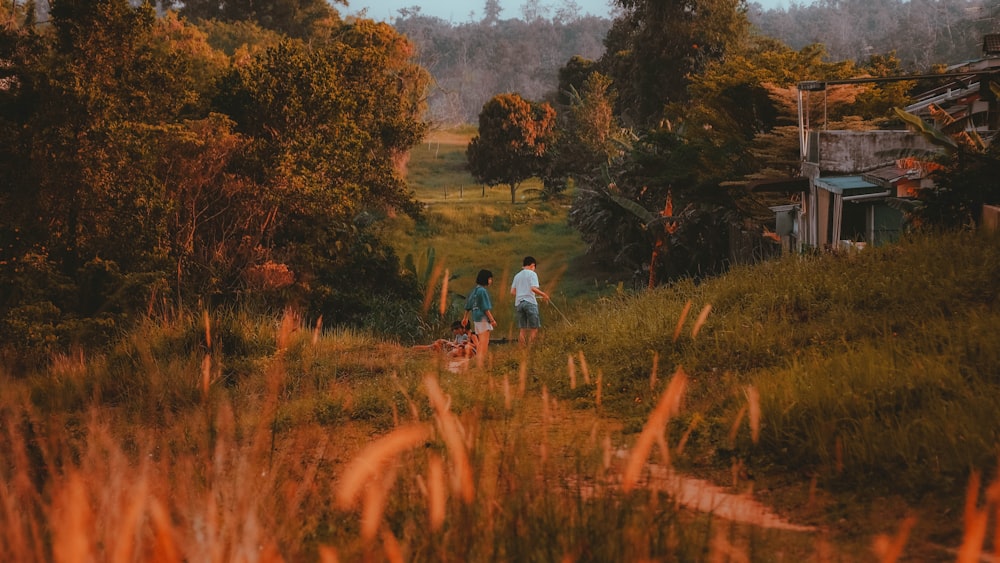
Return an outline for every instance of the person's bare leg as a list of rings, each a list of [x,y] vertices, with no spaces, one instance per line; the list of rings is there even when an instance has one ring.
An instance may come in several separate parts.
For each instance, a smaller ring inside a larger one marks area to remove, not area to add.
[[[481,368],[484,364],[488,351],[490,336],[490,331],[485,331],[483,334],[479,335],[479,341],[476,354],[477,358],[477,366]]]
[[[537,335],[538,329],[529,329],[528,334],[528,342],[529,346],[533,343]]]

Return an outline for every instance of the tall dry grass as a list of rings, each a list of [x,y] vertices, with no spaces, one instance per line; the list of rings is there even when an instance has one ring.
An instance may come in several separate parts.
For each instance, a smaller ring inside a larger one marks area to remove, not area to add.
[[[391,426],[373,435],[378,423],[347,419],[325,426],[314,420],[277,424],[286,405],[345,391],[350,386],[337,377],[318,383],[317,356],[339,355],[339,369],[350,371],[369,362],[370,342],[320,334],[289,314],[274,326],[273,352],[259,361],[261,371],[231,388],[210,372],[206,394],[201,363],[180,364],[192,372],[181,380],[199,392],[196,405],[142,421],[121,405],[94,403],[84,410],[62,413],[32,404],[27,382],[8,379],[0,396],[4,450],[9,453],[0,482],[0,558],[21,561],[178,561],[427,560],[497,561],[546,560],[579,561],[693,559],[713,553],[720,533],[710,519],[687,517],[646,486],[644,445],[637,445],[626,470],[613,443],[629,449],[615,425],[593,411],[583,413],[532,384],[512,386],[522,369],[454,373],[422,363],[382,356],[379,362],[399,369],[380,380],[401,408],[394,410]],[[667,451],[664,416],[677,414],[683,399],[683,375],[666,387],[663,401],[670,411],[652,418],[649,437]],[[595,394],[601,379],[586,377],[578,387]],[[216,339],[210,322],[201,327],[206,344]],[[582,370],[590,370],[582,352],[577,355]],[[509,351],[523,364],[534,359]]]

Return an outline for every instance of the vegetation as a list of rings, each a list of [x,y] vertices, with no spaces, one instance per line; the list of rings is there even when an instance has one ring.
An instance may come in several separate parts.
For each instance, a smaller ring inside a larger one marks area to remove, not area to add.
[[[379,302],[418,299],[390,246],[378,238],[378,221],[388,213],[420,213],[396,168],[408,149],[423,138],[426,126],[419,119],[429,76],[409,60],[411,45],[389,26],[362,19],[351,24],[328,20],[322,36],[305,41],[264,31],[252,22],[210,24],[207,33],[183,19],[156,16],[150,3],[135,7],[125,0],[94,1],[53,4],[50,23],[34,26],[5,22],[0,31],[5,76],[0,96],[0,196],[5,212],[0,225],[0,333],[11,361],[79,346],[97,346],[150,311],[226,304],[279,309],[292,302],[331,322],[359,323]],[[375,292],[357,285],[363,277],[382,280]],[[244,42],[231,53],[211,47],[210,38],[231,49],[235,38]]]
[[[446,126],[475,122],[484,101],[499,93],[518,92],[527,99],[553,101],[564,89],[554,90],[552,78],[575,55],[590,61],[599,59],[607,50],[605,40],[612,25],[612,18],[582,16],[567,2],[548,12],[536,2],[523,3],[519,15],[502,21],[485,9],[478,10],[479,18],[472,15],[484,2],[469,8],[470,17],[458,22],[431,17],[412,7],[400,10],[390,23],[413,42],[417,50],[417,63],[433,72],[436,82],[428,97],[431,121]],[[746,18],[753,26],[757,36],[772,38],[795,51],[822,47],[825,62],[846,61],[861,65],[872,56],[896,56],[903,72],[926,73],[936,66],[979,57],[984,33],[996,32],[997,16],[989,2],[958,0],[917,1],[877,0],[868,2],[824,0],[783,5],[766,10],[757,2],[746,2]],[[701,61],[703,53],[697,52],[686,60]],[[823,76],[803,74],[798,79],[817,79]],[[916,37],[920,40],[898,40]]]
[[[958,0],[937,0],[932,2],[892,0],[866,2],[851,0],[822,0],[817,2],[789,4],[785,7],[765,10],[758,4],[750,2],[748,16],[762,34],[779,39],[794,49],[800,49],[812,44],[823,44],[833,60],[862,61],[874,53],[896,53],[906,71],[924,71],[934,65],[972,59],[980,56],[984,33],[996,32],[996,14],[990,2]],[[919,41],[897,41],[900,36],[919,37]]]
[[[914,201],[897,200],[897,204],[905,207],[912,223],[923,228],[948,229],[957,226],[974,228],[980,224],[983,216],[983,206],[1000,200],[1000,186],[995,180],[1000,172],[1000,143],[986,143],[974,129],[967,131],[963,129],[963,123],[939,115],[934,124],[928,124],[918,117],[901,110],[897,110],[901,118],[933,144],[944,149],[944,154],[931,156],[928,160],[931,166],[936,166],[931,175],[934,180],[933,185],[919,190]],[[988,84],[996,96],[1000,89],[995,81]]]
[[[752,204],[730,181],[762,172],[759,154],[781,154],[788,85],[804,70],[830,76],[857,71],[854,62],[825,63],[822,48],[789,49],[751,35],[741,3],[707,0],[689,5],[625,0],[608,43],[615,49],[596,61],[573,59],[559,76],[563,128],[585,141],[579,153],[547,134],[556,117],[542,110],[548,159],[539,145],[474,180],[461,155],[477,153],[513,112],[472,131],[426,134],[420,115],[429,75],[411,62],[411,44],[389,26],[362,19],[343,22],[317,2],[186,4],[191,21],[121,0],[54,4],[49,22],[35,24],[30,7],[0,5],[9,20],[0,31],[0,200],[6,213],[0,225],[0,330],[6,360],[0,370],[0,440],[8,460],[0,470],[0,555],[6,560],[424,560],[651,560],[861,558],[930,560],[1000,551],[986,524],[1000,515],[996,378],[1000,245],[996,234],[962,229],[910,233],[898,244],[853,253],[786,256],[750,267],[725,261],[725,238],[739,228],[754,231]],[[473,273],[484,266],[500,273],[494,291],[500,333],[481,363],[447,359],[408,347],[433,338],[459,314]],[[508,279],[528,251],[537,258],[544,288],[543,335],[530,350],[515,346]],[[983,151],[956,158],[943,188],[965,195],[995,172],[994,154]],[[869,88],[836,105],[835,116],[879,119],[906,91]],[[524,119],[547,105],[503,95]],[[525,205],[512,206],[489,183],[521,188]],[[872,72],[897,72],[892,57],[872,57]],[[488,0],[486,24],[498,27],[496,0]],[[585,244],[616,252],[583,257]],[[536,141],[529,126],[514,139]]]
[[[516,94],[502,94],[494,97],[485,104],[479,118],[478,134],[471,139],[467,151],[469,169],[476,180],[489,186],[504,185],[509,186],[512,204],[516,202],[516,193],[520,184],[529,178],[541,175],[550,147],[554,140],[555,112],[548,104],[530,103]]]
[[[530,100],[549,100],[554,86],[553,81],[560,67],[575,56],[596,60],[604,51],[603,41],[611,24],[611,19],[580,14],[571,3],[563,3],[555,13],[548,14],[540,2],[523,3],[520,18],[498,19],[498,9],[489,7],[493,0],[484,0],[481,17],[474,21],[450,22],[424,15],[418,9],[406,8],[390,23],[416,45],[415,62],[434,73],[435,82],[428,95],[428,114],[430,121],[445,128],[475,123],[484,103],[497,94],[516,92]],[[506,5],[508,12],[515,5]]]
[[[993,518],[997,500],[979,497],[978,483],[991,486],[997,465],[996,384],[1000,240],[994,235],[961,233],[908,239],[899,245],[844,255],[800,256],[736,270],[704,283],[681,282],[638,294],[624,291],[558,305],[543,305],[543,337],[528,355],[511,346],[496,346],[485,370],[462,369],[359,331],[327,328],[288,314],[276,323],[220,310],[197,316],[151,319],[104,356],[90,353],[56,357],[48,369],[32,375],[4,374],[2,441],[12,460],[2,476],[6,510],[2,512],[5,559],[50,560],[69,550],[102,558],[115,554],[169,561],[215,557],[232,560],[248,549],[266,559],[412,558],[609,560],[623,557],[704,560],[727,551],[761,562],[789,553],[805,558],[834,553],[846,559],[867,558],[873,538],[897,542],[904,558],[947,561],[947,548],[976,554],[985,546],[972,534],[963,535],[963,491],[970,485],[966,518]],[[755,492],[785,518],[785,530],[730,524],[719,516],[681,510],[663,469],[669,467],[712,477],[727,491]],[[642,445],[651,432],[662,432],[667,451],[652,455]],[[633,460],[641,462],[637,481],[631,481]]]

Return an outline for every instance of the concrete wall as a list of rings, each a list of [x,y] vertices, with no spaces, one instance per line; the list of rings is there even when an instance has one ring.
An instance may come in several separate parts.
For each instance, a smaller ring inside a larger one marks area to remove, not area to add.
[[[900,151],[905,149],[928,150],[939,150],[921,136],[907,131],[818,131],[818,166],[820,174],[857,174],[890,165],[903,156]]]

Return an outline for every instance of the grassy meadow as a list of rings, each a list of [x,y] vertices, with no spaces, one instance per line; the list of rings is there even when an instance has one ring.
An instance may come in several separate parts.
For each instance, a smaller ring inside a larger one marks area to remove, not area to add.
[[[1000,479],[997,462],[1000,432],[1000,237],[985,232],[914,236],[892,246],[850,254],[790,256],[696,284],[687,280],[640,293],[583,256],[584,245],[565,224],[568,201],[541,202],[528,184],[514,206],[507,190],[477,187],[461,169],[466,132],[437,135],[414,151],[407,168],[412,187],[428,207],[425,220],[389,219],[385,233],[427,281],[425,323],[441,329],[457,315],[480,267],[493,270],[498,337],[516,338],[507,288],[525,253],[538,258],[541,284],[555,299],[540,306],[544,327],[533,349],[498,342],[482,364],[456,362],[365,331],[305,324],[296,310],[268,320],[237,311],[207,311],[149,319],[105,354],[80,352],[55,358],[43,373],[3,373],[0,388],[0,524],[0,560],[15,561],[971,561],[1000,556]]]

